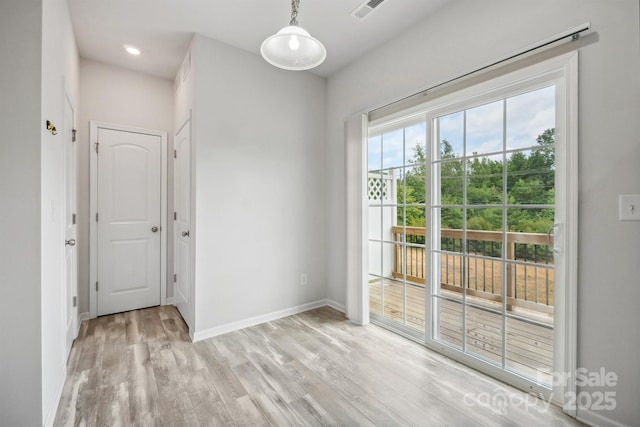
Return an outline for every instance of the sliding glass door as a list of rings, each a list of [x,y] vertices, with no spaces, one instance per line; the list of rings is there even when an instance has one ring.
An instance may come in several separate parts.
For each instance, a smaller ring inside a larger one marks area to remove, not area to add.
[[[552,85],[477,105],[473,102],[466,108],[440,115],[432,119],[433,144],[430,165],[432,179],[431,230],[431,257],[432,261],[430,295],[433,321],[431,335],[433,341],[443,343],[489,364],[550,386],[553,367],[554,259],[552,248],[552,234],[555,221],[555,122],[556,88]]]
[[[425,329],[425,270],[426,252],[425,248],[426,170],[426,119],[422,116],[404,119],[399,122],[369,132],[367,184],[369,236],[369,290],[371,315],[379,321],[389,321],[421,336]]]
[[[428,346],[515,385],[553,398],[562,401],[562,389],[554,389],[553,374],[566,371],[566,353],[576,336],[569,315],[575,307],[573,281],[566,262],[574,248],[576,197],[570,193],[576,172],[569,167],[575,160],[575,141],[569,150],[567,79],[564,71],[534,72],[525,71],[455,93],[370,124],[367,137],[368,259],[368,284],[371,320],[423,342]]]

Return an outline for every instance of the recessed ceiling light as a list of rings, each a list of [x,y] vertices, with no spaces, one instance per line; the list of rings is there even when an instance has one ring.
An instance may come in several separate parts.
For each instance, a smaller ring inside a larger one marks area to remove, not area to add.
[[[137,48],[132,46],[125,46],[125,49],[129,54],[134,55],[140,55],[141,51]]]

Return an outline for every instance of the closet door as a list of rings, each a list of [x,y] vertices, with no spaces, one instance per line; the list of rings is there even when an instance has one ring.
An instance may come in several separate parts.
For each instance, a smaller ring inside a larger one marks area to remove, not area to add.
[[[174,256],[175,260],[174,267],[174,302],[188,326],[192,329],[191,312],[191,247],[190,210],[191,198],[190,137],[190,120],[178,131],[175,140],[174,171],[174,203],[175,207],[174,220]]]

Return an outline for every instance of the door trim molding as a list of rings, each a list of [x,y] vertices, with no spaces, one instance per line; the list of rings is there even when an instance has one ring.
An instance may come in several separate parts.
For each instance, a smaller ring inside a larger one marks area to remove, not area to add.
[[[69,331],[68,316],[68,304],[71,298],[78,298],[79,294],[79,259],[78,246],[75,246],[75,265],[73,274],[75,274],[75,289],[72,290],[72,295],[68,294],[67,282],[69,272],[65,270],[67,266],[65,261],[64,293],[65,295],[64,303],[65,317],[63,321],[63,328],[65,332],[65,349],[64,360],[67,360],[71,350],[70,344],[67,349],[67,341]],[[72,118],[71,129],[75,129],[78,123],[76,103],[71,93],[71,89],[66,79],[63,79],[63,109],[65,116],[65,133],[68,128],[66,121],[66,106],[68,104],[72,112]],[[78,142],[72,142],[74,154],[74,192],[75,202],[72,211],[78,213],[78,177],[79,173],[78,160]],[[80,330],[79,309],[79,305],[76,305],[73,311],[72,330],[73,340],[77,338]],[[64,209],[66,210],[69,195],[67,193],[67,169],[69,166],[66,162],[66,146],[67,140],[65,139],[65,160]],[[78,240],[79,225],[75,223],[75,239]],[[64,232],[66,233],[66,218],[65,216]],[[70,136],[65,134],[66,139]]]
[[[167,271],[167,201],[167,132],[163,131],[99,121],[90,120],[89,142],[90,146],[90,214],[89,218],[90,230],[90,271],[89,292],[89,318],[96,318],[98,313],[97,296],[95,285],[98,275],[97,268],[98,264],[97,251],[98,244],[97,233],[97,225],[95,218],[97,211],[97,190],[98,186],[97,163],[98,158],[94,145],[97,141],[98,129],[107,129],[139,133],[161,137],[161,225],[160,284],[160,305],[166,305]]]
[[[345,305],[347,318],[359,325],[368,325],[370,320],[369,313],[368,261],[368,218],[364,213],[368,212],[367,180],[362,178],[367,168],[366,144],[368,128],[367,116],[363,114],[357,114],[348,118],[345,122],[345,153],[347,165],[346,177],[346,185],[347,189],[345,202],[347,213],[346,236],[346,286]]]

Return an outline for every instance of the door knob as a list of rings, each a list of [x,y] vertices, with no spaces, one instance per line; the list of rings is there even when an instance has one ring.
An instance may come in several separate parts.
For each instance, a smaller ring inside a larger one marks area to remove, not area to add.
[[[68,239],[70,240],[65,240],[65,245],[71,246],[75,246],[76,244],[76,240],[74,239]]]
[[[182,237],[186,237],[190,236],[190,235],[189,231],[184,231],[180,234],[182,234]]]
[[[155,233],[156,232],[158,231],[158,227],[157,226],[153,226],[151,229],[151,231]]]

